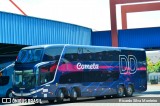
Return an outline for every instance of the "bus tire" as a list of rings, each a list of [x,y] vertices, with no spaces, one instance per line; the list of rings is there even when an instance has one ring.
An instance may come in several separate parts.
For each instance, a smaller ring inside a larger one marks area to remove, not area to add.
[[[62,90],[60,88],[57,93],[57,102],[59,103],[63,102],[64,96],[64,94]]]
[[[48,100],[49,103],[54,103],[54,100]]]
[[[133,86],[132,85],[128,85],[128,86],[125,90],[125,96],[130,97],[133,95]]]
[[[117,89],[117,95],[115,96],[119,97],[123,97],[125,92],[124,87],[125,86],[119,85]]]
[[[12,90],[10,89],[9,89],[6,94],[6,97],[11,98],[13,98]]]
[[[70,100],[71,102],[75,102],[77,99],[78,95],[77,91],[73,88],[71,91]]]

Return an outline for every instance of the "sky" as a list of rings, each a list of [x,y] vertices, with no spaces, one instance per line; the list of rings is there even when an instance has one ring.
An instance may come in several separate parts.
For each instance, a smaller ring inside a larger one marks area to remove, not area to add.
[[[12,0],[29,16],[30,16],[48,19],[64,22],[70,23],[90,28],[94,31],[110,30],[111,29],[110,24],[110,15],[109,0]],[[134,28],[153,27],[160,27],[160,9],[156,11],[145,12],[127,13],[127,18],[128,28],[130,29]],[[9,2],[9,0],[0,0],[0,11],[9,12],[18,14],[22,14],[16,7]],[[122,29],[121,22],[121,8],[120,10],[121,5],[117,5],[117,23],[118,29]]]

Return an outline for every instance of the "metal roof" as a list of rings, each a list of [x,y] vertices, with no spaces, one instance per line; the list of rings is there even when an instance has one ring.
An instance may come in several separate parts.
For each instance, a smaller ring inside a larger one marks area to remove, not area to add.
[[[37,18],[33,17],[19,15],[10,13],[0,12],[0,43],[16,44],[25,45],[33,45],[52,44],[77,44],[90,45],[91,43],[91,34],[92,30],[88,28],[80,26],[67,23],[50,20]]]
[[[159,42],[160,36],[160,27],[153,27],[151,28],[142,28],[132,29],[120,30],[118,31],[118,35],[119,47],[123,47],[140,48],[156,48],[160,47],[160,40]],[[103,46],[110,46],[112,45],[111,38],[111,31],[100,31],[96,32],[92,32],[92,45]]]

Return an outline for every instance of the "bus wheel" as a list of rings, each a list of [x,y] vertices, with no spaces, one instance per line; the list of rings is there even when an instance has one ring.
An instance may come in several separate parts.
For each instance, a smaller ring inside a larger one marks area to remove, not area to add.
[[[117,90],[117,97],[123,97],[124,93],[124,87],[121,85],[120,84]]]
[[[6,97],[13,98],[12,90],[10,89],[9,89],[6,94]]]
[[[71,92],[70,101],[74,102],[75,101],[77,100],[78,95],[75,89],[72,89]]]
[[[54,100],[48,100],[49,103],[54,103]]]
[[[57,93],[57,102],[59,103],[63,102],[64,96],[64,94],[60,88]]]
[[[133,94],[133,89],[132,85],[129,85],[127,89],[125,90],[125,94],[127,97],[131,97]]]

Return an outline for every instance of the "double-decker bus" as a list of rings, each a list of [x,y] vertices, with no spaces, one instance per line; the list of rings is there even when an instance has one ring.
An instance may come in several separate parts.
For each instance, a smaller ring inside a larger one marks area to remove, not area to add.
[[[34,98],[41,98],[48,99],[50,103],[56,99],[58,102],[62,102],[64,98],[70,98],[71,101],[76,101],[78,97],[100,97],[108,95],[116,95],[119,97],[128,96],[132,96],[133,92],[139,92],[146,91],[147,87],[147,78],[146,57],[145,50],[141,49],[129,48],[121,47],[123,48],[115,47],[94,46],[78,45],[40,45],[38,46],[32,46],[21,49],[19,53],[14,67],[13,94],[14,96],[23,98],[27,97]]]

